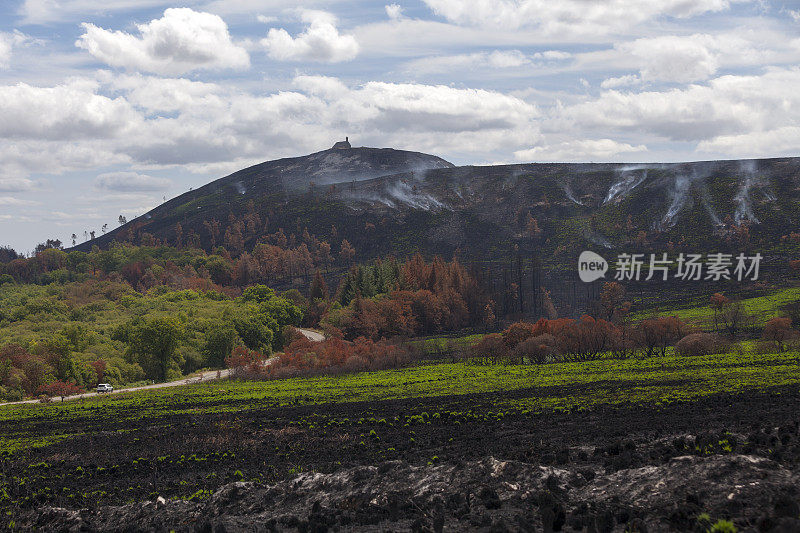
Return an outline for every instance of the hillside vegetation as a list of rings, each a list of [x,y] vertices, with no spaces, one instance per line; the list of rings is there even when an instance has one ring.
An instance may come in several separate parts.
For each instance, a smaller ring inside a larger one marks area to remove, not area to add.
[[[799,310],[797,305],[800,300],[800,287],[791,287],[762,296],[742,299],[741,304],[746,313],[754,318],[753,325],[763,327],[770,319],[780,316],[792,315],[797,319]],[[677,309],[661,308],[655,311],[644,311],[633,314],[631,318],[635,320],[650,317],[658,314],[674,316],[699,326],[709,328],[713,328],[715,311],[711,304]]]
[[[234,298],[216,291],[174,290],[161,286],[143,294],[135,291],[126,283],[96,280],[62,284],[38,285],[3,284],[0,288],[0,383],[3,400],[15,400],[38,394],[43,387],[52,382],[69,382],[87,389],[101,381],[116,385],[173,379],[202,368],[222,368],[236,343],[241,343],[266,355],[283,346],[283,327],[301,322],[302,311],[289,300],[277,296],[270,289],[256,287],[246,290],[243,296]]]
[[[293,339],[286,326],[320,326],[329,336],[346,341],[330,353],[338,361],[350,360],[350,368],[377,366],[373,352],[382,349],[381,339],[460,331],[465,328],[496,327],[494,305],[472,274],[456,261],[446,262],[438,258],[428,263],[420,255],[403,262],[391,259],[353,267],[342,275],[338,290],[330,292],[322,274],[317,270],[305,296],[295,289],[278,293],[257,281],[270,279],[271,259],[260,255],[232,258],[224,249],[212,254],[193,248],[146,247],[118,244],[108,249],[85,252],[47,248],[30,258],[17,257],[0,265],[0,361],[0,399],[13,400],[41,394],[64,396],[65,387],[89,388],[102,381],[116,385],[169,380],[206,368],[257,366]],[[295,352],[300,362],[309,347],[293,344],[281,364],[271,368],[282,368]]]

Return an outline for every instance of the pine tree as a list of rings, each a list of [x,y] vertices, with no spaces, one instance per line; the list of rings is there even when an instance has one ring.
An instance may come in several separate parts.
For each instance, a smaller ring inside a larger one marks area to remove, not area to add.
[[[311,301],[318,300],[322,300],[324,301],[329,299],[329,294],[327,286],[324,279],[318,269],[314,277],[311,285],[309,297]]]
[[[345,239],[343,239],[341,244],[341,248],[339,256],[342,262],[346,264],[350,264],[355,256],[355,250],[349,242]]]

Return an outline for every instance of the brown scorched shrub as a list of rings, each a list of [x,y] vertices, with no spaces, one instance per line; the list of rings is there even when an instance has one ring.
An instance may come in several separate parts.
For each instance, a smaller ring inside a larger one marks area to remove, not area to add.
[[[675,350],[678,355],[685,356],[700,356],[724,353],[730,350],[730,343],[726,340],[718,335],[713,333],[705,333],[699,332],[697,333],[692,333],[683,337],[675,346]]]
[[[311,341],[305,338],[296,339],[285,348],[284,352],[268,359],[256,353],[240,347],[227,360],[230,368],[235,369],[233,373],[236,377],[244,377],[252,379],[281,379],[290,377],[388,369],[406,366],[415,359],[413,351],[404,346],[391,344],[383,340],[375,342],[360,336],[352,342],[339,338],[330,338],[320,342]]]

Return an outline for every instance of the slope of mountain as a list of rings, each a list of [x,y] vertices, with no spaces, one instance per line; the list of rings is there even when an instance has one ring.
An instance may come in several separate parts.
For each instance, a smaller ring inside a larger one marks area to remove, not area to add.
[[[424,237],[452,248],[473,248],[471,235],[481,235],[476,240],[511,241],[535,240],[540,247],[553,249],[583,247],[618,248],[637,242],[705,245],[727,239],[746,228],[749,235],[776,241],[782,236],[800,230],[800,158],[633,165],[609,164],[532,164],[486,167],[462,167],[411,174],[401,174],[358,183],[337,193],[337,197],[355,209],[396,218],[408,217],[419,211],[430,212],[437,222]]]
[[[360,260],[388,254],[403,255],[416,251],[447,256],[459,251],[474,261],[507,258],[516,250],[535,250],[551,265],[571,263],[582,248],[620,250],[636,246],[637,251],[662,250],[676,246],[695,246],[697,251],[780,246],[781,237],[800,230],[800,158],[634,165],[614,164],[528,164],[482,167],[455,167],[436,156],[385,149],[360,148],[343,150],[329,150],[303,157],[268,162],[245,169],[164,203],[147,214],[79,248],[107,245],[114,240],[140,241],[145,233],[167,243],[175,242],[178,223],[184,235],[192,231],[198,243],[208,249],[223,242],[227,226],[247,213],[256,213],[266,224],[243,235],[245,250],[279,229],[299,237],[305,229],[318,238],[329,240],[335,253],[342,238],[353,244]],[[212,236],[207,221],[219,222],[218,237]]]
[[[401,172],[451,168],[452,164],[438,157],[422,153],[384,148],[357,147],[353,148],[333,148],[305,156],[268,161],[241,170],[170,200],[137,219],[133,220],[128,224],[140,227],[146,220],[149,231],[158,233],[159,221],[165,218],[172,219],[176,210],[184,214],[183,218],[195,219],[198,217],[186,215],[188,204],[195,203],[198,211],[207,208],[202,215],[215,211],[213,205],[238,204],[243,199],[280,198],[306,192],[335,183],[343,182],[350,183]],[[85,250],[96,244],[102,247],[113,241],[120,231],[126,232],[130,226],[117,229],[92,241],[76,246],[77,250]]]

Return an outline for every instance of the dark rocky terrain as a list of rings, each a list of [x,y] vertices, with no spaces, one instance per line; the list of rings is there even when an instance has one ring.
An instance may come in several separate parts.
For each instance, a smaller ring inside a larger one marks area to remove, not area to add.
[[[750,455],[715,455],[708,457],[686,456],[673,458],[660,465],[597,473],[593,467],[545,466],[514,461],[503,461],[490,457],[478,461],[430,466],[415,466],[396,461],[342,470],[333,474],[304,474],[270,486],[238,481],[224,486],[204,503],[164,500],[88,510],[70,510],[52,507],[41,509],[35,526],[50,530],[73,531],[153,530],[198,531],[420,531],[661,531],[692,530],[692,522],[703,510],[711,516],[735,516],[762,531],[799,531],[798,487],[800,475],[768,459]]]

